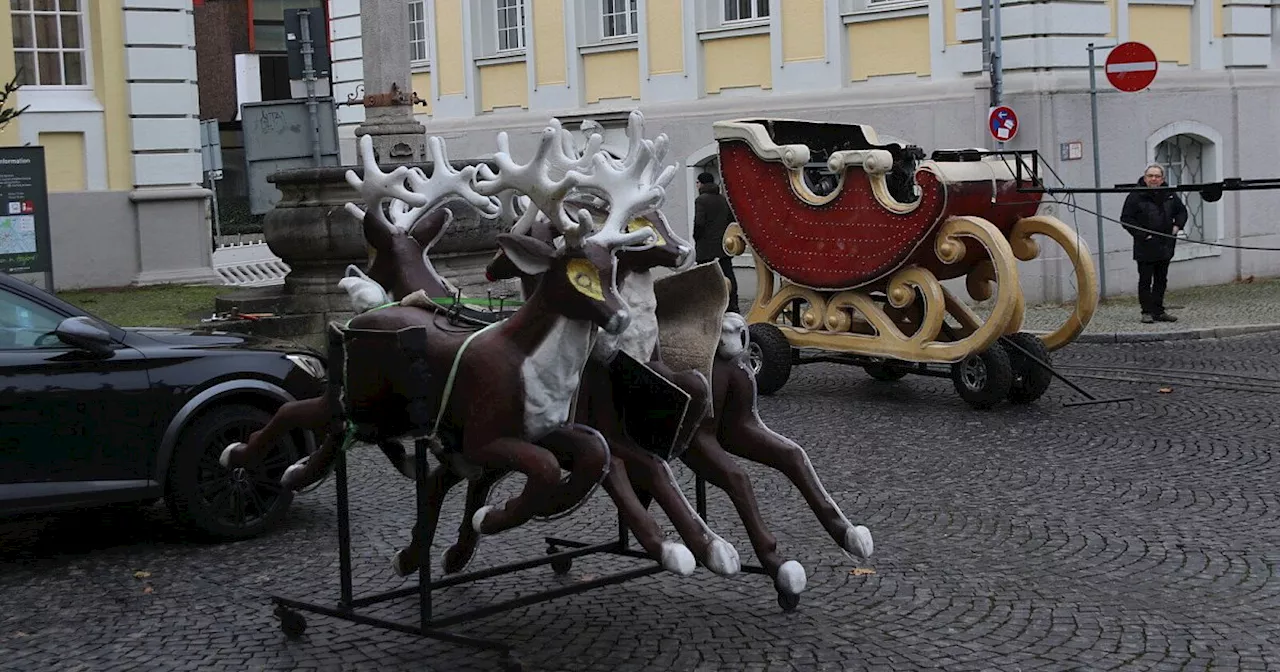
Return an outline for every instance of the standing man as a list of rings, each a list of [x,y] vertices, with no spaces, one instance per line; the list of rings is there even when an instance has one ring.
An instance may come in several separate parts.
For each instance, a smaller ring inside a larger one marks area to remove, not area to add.
[[[1133,258],[1137,263],[1139,275],[1139,297],[1143,323],[1164,322],[1176,322],[1177,318],[1165,312],[1164,301],[1169,263],[1174,255],[1177,235],[1184,227],[1189,214],[1186,207],[1174,192],[1161,190],[1131,192],[1126,198],[1120,220],[1134,239]],[[1164,186],[1164,168],[1155,163],[1148,165],[1137,184],[1149,187]]]
[[[728,312],[739,312],[738,301],[738,283],[732,267],[732,258],[723,249],[723,238],[726,230],[732,219],[729,203],[716,184],[713,176],[708,172],[703,172],[698,176],[699,194],[695,200],[694,209],[693,234],[697,264],[717,260],[724,274],[730,283],[730,292]]]

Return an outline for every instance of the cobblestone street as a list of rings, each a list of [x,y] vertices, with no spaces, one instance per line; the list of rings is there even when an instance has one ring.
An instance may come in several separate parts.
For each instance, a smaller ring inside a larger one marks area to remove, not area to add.
[[[949,380],[914,376],[895,383],[875,382],[859,369],[826,364],[799,367],[781,392],[760,402],[764,421],[806,447],[825,485],[849,518],[872,529],[876,552],[860,571],[826,535],[793,487],[777,474],[751,464],[748,471],[784,557],[804,564],[810,580],[796,612],[782,613],[768,578],[745,574],[723,579],[702,568],[686,579],[665,573],[459,625],[457,632],[509,641],[533,670],[896,670],[1280,669],[1280,509],[1275,441],[1280,418],[1280,333],[1228,339],[1071,346],[1054,357],[1062,372],[1097,396],[1135,396],[1131,402],[1064,408],[1079,397],[1060,381],[1035,405],[974,412],[958,398]],[[278,593],[332,604],[339,592],[333,479],[296,501],[284,528],[262,539],[226,545],[195,545],[175,533],[161,504],[139,514],[125,511],[3,523],[0,527],[0,668],[7,670],[501,670],[501,656],[309,614],[306,635],[292,642],[283,636],[267,596]],[[412,486],[372,446],[352,451],[352,521],[357,595],[404,585],[390,570],[390,558],[408,539],[414,503]],[[567,518],[485,539],[472,569],[543,554],[547,535],[606,542],[616,529],[609,499],[597,492],[588,506]],[[565,578],[544,567],[437,593],[436,606],[446,612],[644,565],[641,561],[596,555],[576,562]],[[754,564],[754,555],[727,496],[711,488],[709,523]],[[457,488],[442,519],[433,561],[456,533],[462,497]],[[414,622],[417,603],[409,597],[374,613]],[[694,478],[684,466],[674,467],[692,502]],[[498,494],[503,497],[519,484],[511,478]]]

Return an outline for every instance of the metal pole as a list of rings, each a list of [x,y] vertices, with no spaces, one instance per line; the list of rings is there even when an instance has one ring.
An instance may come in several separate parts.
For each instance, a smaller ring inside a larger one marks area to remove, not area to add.
[[[310,9],[299,9],[301,53],[303,60],[303,73],[307,96],[307,105],[311,129],[312,149],[313,160],[315,167],[321,167],[321,147],[319,125],[318,102],[316,98],[316,82],[313,58],[314,51],[310,27]]]
[[[1101,188],[1101,178],[1098,123],[1095,48],[1094,42],[1087,45],[1089,69],[1093,165],[1095,188]],[[1107,297],[1106,284],[1104,227],[1103,222],[1101,192],[1096,192],[1095,197],[1095,209],[1098,245],[1098,262],[1100,297],[1100,301],[1105,302]]]
[[[981,5],[982,47],[982,70],[985,76],[991,77],[991,43],[992,39],[991,28],[991,4],[992,0],[982,0]],[[993,89],[989,97],[990,104],[994,107],[995,94],[993,85]]]
[[[215,242],[214,249],[217,250],[217,242],[221,235],[220,228],[220,220],[218,198],[216,187],[216,181],[213,177],[213,173],[206,173],[206,177],[209,182],[209,188],[211,192],[211,196],[213,215],[215,238]]]
[[[992,106],[1002,105],[1003,95],[1002,37],[1001,18],[1001,0],[993,0],[991,11],[992,35],[991,59],[992,63],[991,69],[992,93]]]

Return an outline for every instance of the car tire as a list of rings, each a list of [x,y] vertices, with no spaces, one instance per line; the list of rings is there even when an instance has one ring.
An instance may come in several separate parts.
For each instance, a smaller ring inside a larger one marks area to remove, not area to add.
[[[249,434],[262,428],[272,418],[268,412],[248,404],[228,404],[209,409],[184,431],[175,447],[167,480],[166,499],[172,515],[179,524],[203,536],[219,540],[236,540],[258,536],[275,526],[286,513],[294,495],[279,484],[285,469],[302,456],[294,441],[288,435],[275,444],[263,458],[244,468],[226,469],[217,461],[223,449],[232,442],[248,440]]]

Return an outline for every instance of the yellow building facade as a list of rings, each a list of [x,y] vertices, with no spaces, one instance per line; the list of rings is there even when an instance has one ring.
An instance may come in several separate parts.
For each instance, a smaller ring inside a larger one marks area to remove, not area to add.
[[[407,0],[413,20],[413,89],[428,104],[414,108],[430,134],[446,138],[452,157],[490,155],[497,131],[509,130],[515,150],[531,149],[537,133],[553,115],[572,128],[587,118],[604,125],[607,143],[624,147],[623,126],[630,109],[644,110],[650,133],[666,132],[686,178],[669,192],[665,213],[676,224],[689,221],[698,171],[718,172],[711,125],[715,120],[756,115],[871,124],[883,138],[904,140],[927,149],[997,146],[986,126],[992,92],[984,69],[982,0]],[[1278,144],[1268,134],[1239,141],[1240,125],[1268,118],[1280,86],[1272,54],[1280,54],[1270,6],[1234,0],[1055,0],[1034,3],[1005,0],[1001,6],[1003,98],[1019,114],[1019,132],[1007,149],[1037,149],[1065,182],[1093,184],[1088,78],[1089,44],[1097,46],[1101,159],[1104,183],[1130,182],[1153,160],[1180,181],[1221,179],[1229,174],[1268,174]],[[1246,239],[1280,244],[1280,232],[1255,220],[1271,207],[1269,194],[1254,191],[1248,202],[1190,202],[1196,234],[1206,240]],[[343,99],[360,87],[359,0],[330,0],[335,95]],[[1155,51],[1160,69],[1155,83],[1140,93],[1117,92],[1108,85],[1100,67],[1110,47],[1128,40],[1142,41]],[[1180,245],[1181,282],[1227,281],[1262,260],[1239,259],[1217,247]],[[1103,240],[1109,264],[1133,276],[1109,277],[1108,290],[1131,291],[1137,280],[1128,259],[1129,238],[1120,231]],[[1027,296],[1056,300],[1073,292],[1051,268],[1026,272]],[[339,110],[344,163],[354,160],[354,131],[363,111],[354,105]],[[1119,202],[1103,204],[1118,214]],[[1082,142],[1083,154],[1067,150]]]
[[[0,78],[7,82],[17,75],[20,86],[12,103],[26,110],[0,133],[0,144],[7,146],[40,145],[44,148],[50,205],[50,226],[54,281],[57,288],[218,280],[211,267],[209,225],[201,165],[192,0],[11,0],[0,7]]]

